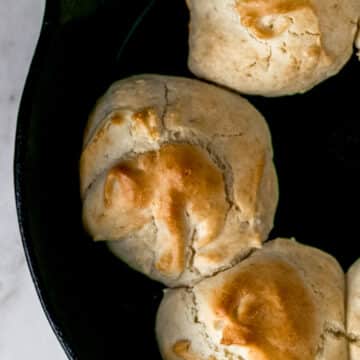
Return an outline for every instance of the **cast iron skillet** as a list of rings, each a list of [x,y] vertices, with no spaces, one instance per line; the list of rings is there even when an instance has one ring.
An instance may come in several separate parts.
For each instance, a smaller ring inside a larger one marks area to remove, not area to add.
[[[184,0],[125,1],[113,0],[48,1],[40,39],[24,91],[18,119],[15,159],[15,188],[19,222],[25,251],[34,282],[46,314],[69,359],[160,359],[154,335],[155,314],[162,295],[163,286],[130,269],[110,254],[102,244],[94,244],[82,229],[79,188],[78,165],[82,142],[82,133],[89,113],[96,100],[113,81],[135,74],[148,72],[192,77],[186,67],[188,14]],[[345,270],[359,256],[358,239],[359,170],[360,166],[359,143],[360,138],[358,84],[360,65],[354,56],[341,73],[304,95],[272,99],[249,97],[250,101],[265,115],[272,131],[276,164],[280,182],[280,201],[272,236],[295,236],[299,241],[319,247],[335,255]]]

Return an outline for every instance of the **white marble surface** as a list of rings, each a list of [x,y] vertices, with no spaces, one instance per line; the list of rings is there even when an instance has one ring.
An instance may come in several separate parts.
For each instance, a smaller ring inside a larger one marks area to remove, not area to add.
[[[36,294],[24,258],[17,222],[15,209],[12,171],[13,163],[14,141],[17,113],[22,90],[40,29],[44,7],[44,0],[0,0],[0,170],[0,360],[65,360],[66,356],[56,339],[45,317]]]

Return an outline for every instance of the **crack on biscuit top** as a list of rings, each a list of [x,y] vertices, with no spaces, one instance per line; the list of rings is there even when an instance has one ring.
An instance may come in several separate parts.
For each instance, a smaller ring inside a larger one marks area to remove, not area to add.
[[[326,341],[330,339],[345,339],[349,342],[351,342],[351,340],[346,331],[337,324],[331,321],[325,321],[322,327],[322,332],[321,330],[320,338],[316,351],[316,359],[320,357],[324,354],[326,347]]]
[[[164,90],[164,98],[165,104],[163,108],[162,112],[160,116],[160,122],[163,132],[167,131],[166,125],[165,123],[165,119],[167,115],[169,104],[169,89],[166,83],[167,82],[163,82]]]

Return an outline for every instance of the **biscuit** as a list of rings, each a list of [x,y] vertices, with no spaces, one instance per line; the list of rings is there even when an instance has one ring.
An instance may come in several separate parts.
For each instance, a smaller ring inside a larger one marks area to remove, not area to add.
[[[221,269],[227,268],[254,248],[260,247],[272,227],[278,196],[277,180],[272,158],[272,148],[270,134],[266,123],[260,113],[244,99],[233,93],[196,80],[154,75],[142,75],[116,82],[99,101],[90,117],[84,136],[84,145],[80,163],[81,193],[83,201],[83,220],[85,228],[94,239],[108,241],[109,249],[132,267],[169,286],[190,284]]]
[[[190,70],[199,77],[207,79],[243,93],[270,96],[278,96],[305,92],[324,80],[338,73],[351,56],[360,13],[358,0],[282,0],[187,0],[191,15],[189,46],[190,50],[188,62]]]
[[[255,251],[247,258],[234,267],[209,278],[203,280],[192,288],[185,288],[166,290],[157,315],[156,332],[160,350],[164,360],[284,360],[338,360],[347,359],[347,344],[345,336],[344,275],[336,260],[329,255],[317,249],[286,239],[277,239],[265,244],[263,248]]]

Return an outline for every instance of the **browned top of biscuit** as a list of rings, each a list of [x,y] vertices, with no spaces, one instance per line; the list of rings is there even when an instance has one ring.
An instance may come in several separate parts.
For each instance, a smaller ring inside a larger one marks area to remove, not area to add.
[[[236,8],[241,17],[241,21],[244,26],[250,29],[259,39],[269,39],[277,36],[284,32],[291,23],[291,19],[283,19],[283,21],[276,23],[271,23],[267,24],[262,21],[266,16],[277,15],[281,15],[300,10],[305,9],[313,10],[310,0],[237,0],[236,4]]]
[[[153,219],[157,223],[159,231],[158,235],[161,249],[161,254],[155,265],[158,270],[166,273],[179,274],[184,270],[185,248],[186,239],[192,235],[200,246],[206,245],[214,239],[223,228],[227,210],[229,206],[226,201],[224,180],[221,172],[209,157],[207,153],[199,147],[188,144],[165,144],[157,151],[152,151],[141,154],[114,167],[108,172],[104,187],[104,204],[106,209],[120,206],[122,210],[130,211],[133,215],[133,223],[143,226],[149,219],[144,214],[143,209],[150,209]],[[197,229],[197,233],[189,234],[190,223]]]
[[[221,343],[225,345],[236,345],[245,346],[251,349],[253,355],[252,359],[267,360],[287,359],[298,360],[314,359],[316,352],[318,338],[316,322],[317,322],[315,305],[310,291],[306,286],[298,271],[292,265],[277,256],[267,256],[243,264],[235,274],[225,282],[221,288],[213,292],[212,306],[219,322],[224,324]]]

